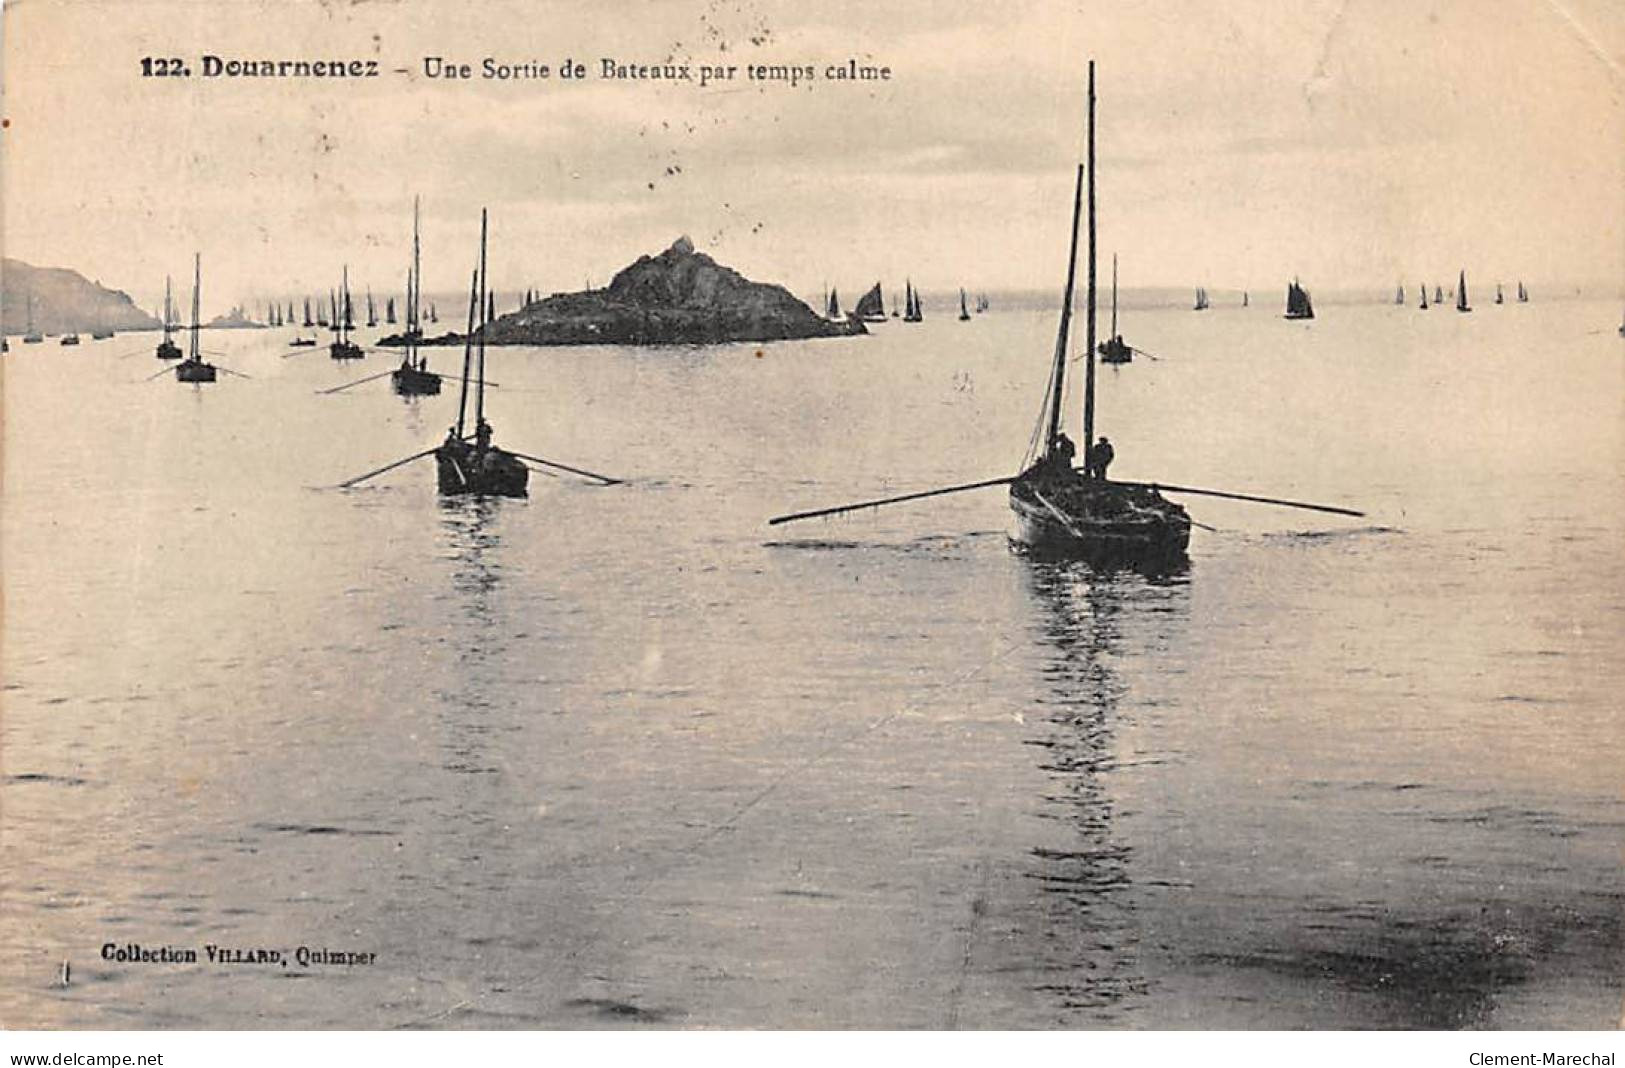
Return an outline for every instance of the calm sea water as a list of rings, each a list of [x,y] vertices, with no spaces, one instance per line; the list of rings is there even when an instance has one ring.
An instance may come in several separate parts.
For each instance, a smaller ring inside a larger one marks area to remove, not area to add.
[[[0,899],[0,1024],[16,1027],[1611,1027],[1621,1022],[1625,740],[1625,357],[1612,304],[1575,301],[1452,311],[1342,306],[1303,326],[1261,307],[1132,312],[1127,339],[1163,357],[1101,374],[1100,427],[1118,446],[1113,475],[1356,505],[1363,521],[1186,497],[1197,520],[1188,569],[1153,576],[1034,561],[1011,550],[1003,492],[982,491],[825,522],[766,527],[771,514],[1013,472],[1038,413],[1054,315],[996,310],[969,323],[886,324],[871,338],[692,350],[495,350],[489,410],[501,444],[632,480],[612,489],[537,474],[529,501],[440,502],[425,462],[348,492],[322,488],[439,440],[456,394],[405,403],[380,381],[327,397],[313,392],[389,366],[388,356],[341,368],[317,353],[285,359],[270,333],[207,334],[237,377],[201,389],[155,380],[150,334],[65,349],[16,346],[4,359],[3,895]],[[376,953],[362,966],[120,964],[101,959],[105,944]]]

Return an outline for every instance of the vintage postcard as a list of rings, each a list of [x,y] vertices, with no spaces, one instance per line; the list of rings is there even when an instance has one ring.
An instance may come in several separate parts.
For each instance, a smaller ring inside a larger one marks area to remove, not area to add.
[[[494,0],[15,0],[4,7],[0,720],[0,1027],[44,1030],[607,1029],[1616,1029],[1625,995],[1625,197],[1625,15],[1615,2],[1060,3]]]

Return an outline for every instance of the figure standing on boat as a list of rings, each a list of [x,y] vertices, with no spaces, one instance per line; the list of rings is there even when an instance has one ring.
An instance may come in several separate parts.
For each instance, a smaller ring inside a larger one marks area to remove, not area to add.
[[[1101,436],[1096,443],[1087,450],[1086,459],[1086,473],[1089,478],[1104,481],[1107,477],[1107,470],[1114,457],[1114,450],[1106,436]]]

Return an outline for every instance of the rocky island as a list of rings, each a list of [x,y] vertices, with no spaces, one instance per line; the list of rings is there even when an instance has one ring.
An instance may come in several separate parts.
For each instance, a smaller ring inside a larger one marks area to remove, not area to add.
[[[0,321],[6,334],[22,334],[27,328],[31,316],[35,328],[45,334],[107,330],[148,330],[161,326],[159,320],[143,312],[126,293],[104,287],[67,268],[44,268],[6,257],[0,265]]]
[[[779,285],[754,282],[696,250],[685,236],[656,256],[643,256],[617,274],[606,288],[551,295],[492,321],[485,327],[485,340],[492,345],[695,345],[848,336],[867,332],[860,322],[826,320]],[[462,344],[463,336],[453,333],[423,340],[422,345]],[[380,339],[382,345],[404,344],[401,334]]]

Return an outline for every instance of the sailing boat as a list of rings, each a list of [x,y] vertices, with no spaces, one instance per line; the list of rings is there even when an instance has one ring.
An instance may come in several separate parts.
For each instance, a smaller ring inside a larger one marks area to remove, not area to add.
[[[1528,292],[1521,280],[1517,284],[1517,299],[1519,303],[1527,303],[1529,298]]]
[[[436,307],[434,303],[430,301],[428,313],[427,321],[431,323],[437,323],[438,319]]]
[[[464,372],[456,424],[443,444],[435,450],[439,492],[443,495],[491,495],[513,497],[526,497],[529,469],[518,456],[495,447],[492,443],[492,428],[484,418],[485,364],[485,333],[489,295],[486,291],[487,216],[482,208],[480,256],[471,291],[468,332],[465,338]],[[475,388],[473,407],[474,441],[470,444],[465,433],[469,408],[468,383],[472,371]]]
[[[1110,364],[1124,364],[1132,361],[1132,350],[1123,340],[1117,328],[1118,317],[1117,294],[1117,255],[1113,254],[1111,329],[1109,339],[1098,346],[1098,351],[1102,362]]]
[[[1397,306],[1402,306],[1405,302],[1403,284],[1401,284],[1397,287],[1394,303]]]
[[[1426,284],[1422,284],[1419,288],[1420,292],[1420,299],[1419,310],[1427,310],[1429,307]]]
[[[1010,485],[1009,502],[1017,518],[1019,542],[1031,549],[1103,561],[1172,561],[1182,558],[1189,542],[1191,521],[1184,508],[1165,499],[1154,486],[1108,482],[1105,474],[1111,457],[1109,441],[1103,436],[1086,451],[1086,472],[1080,473],[1072,465],[1074,447],[1060,429],[1077,258],[1077,243],[1081,196],[1086,172],[1088,187],[1088,266],[1086,316],[1086,372],[1082,431],[1085,444],[1094,441],[1096,272],[1095,117],[1094,62],[1089,61],[1087,167],[1078,168],[1067,276],[1043,425],[1043,450]]]
[[[412,262],[407,276],[405,349],[400,366],[393,371],[391,377],[394,390],[402,396],[439,395],[442,383],[440,375],[427,371],[427,359],[419,354],[418,346],[422,333],[419,323],[418,294],[420,270],[419,203],[415,196]]]
[[[910,279],[906,284],[905,309],[903,320],[907,322],[915,323],[923,321],[923,316],[918,291],[913,289]]]
[[[1472,310],[1468,302],[1468,298],[1464,269],[1460,275],[1456,296],[1456,311],[1463,313],[1469,312]]]
[[[965,290],[961,287],[960,292],[960,312],[958,318],[960,322],[968,321],[971,317],[967,307],[967,298]]]
[[[308,296],[304,299],[304,310],[302,326],[308,329],[317,325],[312,319],[310,307],[310,300]]]
[[[826,308],[826,318],[832,321],[837,321],[841,319],[842,315],[840,308],[837,289],[831,288],[829,292]]]
[[[1057,340],[1040,424],[1035,430],[1028,455],[1032,462],[1016,475],[772,517],[769,526],[998,486],[1008,486],[1010,504],[1017,517],[1018,543],[1036,553],[1056,553],[1093,562],[1160,566],[1180,562],[1188,545],[1192,522],[1184,508],[1165,499],[1160,491],[1190,493],[1354,516],[1364,513],[1345,508],[1213,490],[1135,482],[1108,481],[1105,472],[1111,461],[1110,444],[1104,436],[1087,452],[1085,472],[1071,466],[1076,449],[1061,429],[1070,325],[1076,276],[1078,234],[1086,172],[1089,192],[1089,259],[1083,435],[1087,442],[1094,434],[1095,366],[1096,252],[1094,118],[1094,61],[1089,62],[1088,167],[1078,166],[1068,257],[1068,266]]]
[[[367,317],[367,327],[373,328],[378,326],[378,320],[374,300],[369,287],[366,295]]]
[[[200,305],[201,259],[200,254],[195,254],[195,269],[191,316],[189,328],[189,349],[187,357],[174,368],[177,380],[184,383],[211,383],[216,381],[216,368],[201,359],[199,344],[200,318]]]
[[[179,346],[173,341],[173,333],[175,328],[171,278],[166,275],[166,286],[163,311],[163,336],[156,348],[156,358],[161,360],[180,359],[182,355]]]
[[[1498,282],[1496,286],[1496,295],[1494,303],[1500,305],[1504,303],[1504,298],[1502,284]]]
[[[350,340],[349,334],[353,327],[348,286],[347,265],[344,265],[340,293],[333,306],[334,320],[331,329],[339,335],[330,343],[330,357],[335,360],[360,359],[365,355],[359,345]]]
[[[871,323],[885,321],[882,291],[878,281],[872,288],[861,297],[853,310],[852,315],[861,321]]]
[[[1207,291],[1202,287],[1198,287],[1196,290],[1194,306],[1192,310],[1197,311],[1207,310],[1209,307],[1209,301]]]
[[[43,335],[36,329],[34,317],[34,296],[30,294],[27,301],[27,320],[25,333],[21,341],[26,344],[35,344],[42,343]]]
[[[1250,306],[1250,297],[1248,291],[1244,290],[1242,305],[1244,308]]]
[[[1287,293],[1287,305],[1284,318],[1291,320],[1310,319],[1315,318],[1309,293],[1295,279],[1289,285]]]
[[[976,314],[981,314],[989,310],[990,305],[987,297],[985,293],[980,293],[977,298],[975,308]]]
[[[1442,304],[1445,298],[1441,287],[1436,284],[1434,288],[1434,293],[1433,302],[1436,304]]]

